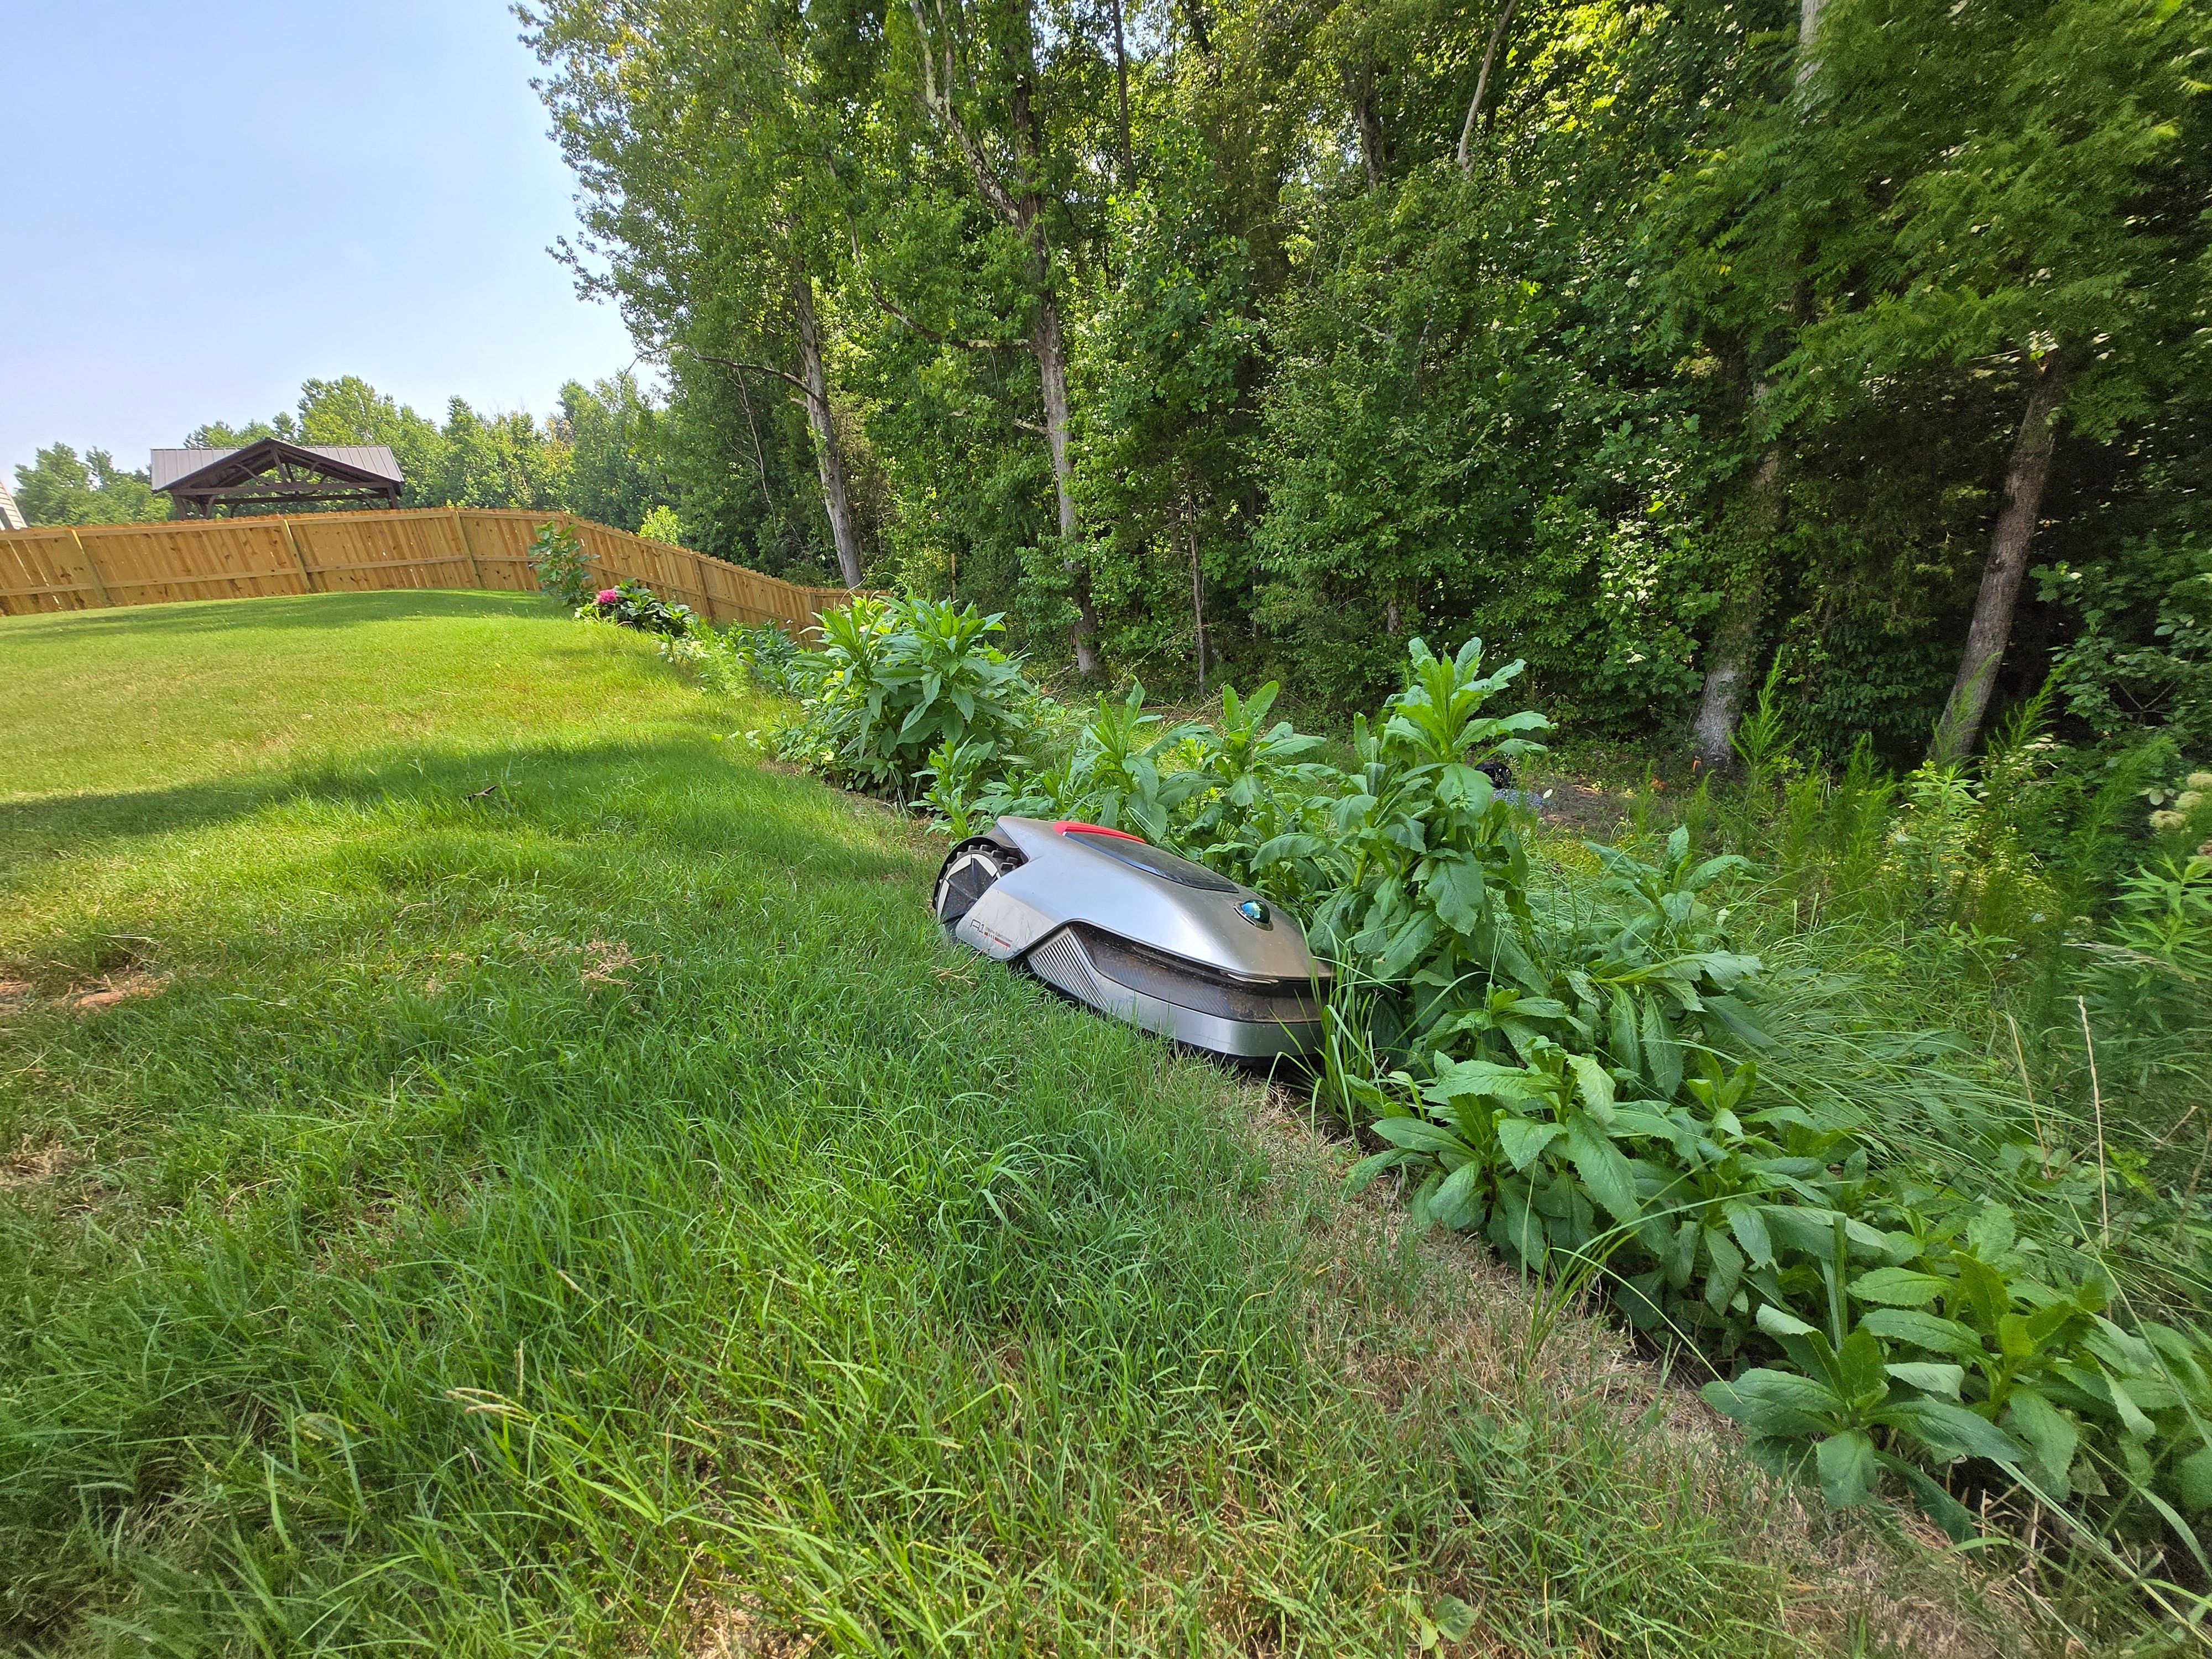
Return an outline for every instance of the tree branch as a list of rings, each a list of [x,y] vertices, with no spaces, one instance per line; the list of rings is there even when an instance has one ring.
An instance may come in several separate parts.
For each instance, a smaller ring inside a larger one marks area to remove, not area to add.
[[[969,351],[992,351],[1027,348],[1028,342],[967,339],[942,333],[917,320],[886,295],[871,276],[866,279],[872,296],[879,308],[913,331],[934,343]]]
[[[1023,221],[1017,204],[986,155],[953,111],[951,94],[955,69],[950,29],[945,30],[944,84],[940,87],[931,51],[928,26],[920,0],[908,0],[908,6],[919,34],[924,79],[923,101],[932,114],[942,124],[974,171],[980,191],[994,211],[1008,223],[1020,226]]]
[[[1475,125],[1483,110],[1493,66],[1518,0],[1505,0],[1489,39],[1480,68],[1477,84],[1458,142],[1455,160],[1463,173],[1472,170],[1471,144]]]
[[[913,331],[933,343],[958,349],[978,351],[1017,349],[1026,346],[1027,342],[966,339],[940,332],[917,320],[885,294],[878,281],[866,270],[855,226],[848,220],[848,235],[851,240],[855,270],[862,275],[878,308]]]
[[[780,368],[696,350],[687,347],[691,356],[702,361],[733,369],[771,375],[788,383],[811,401],[811,392],[805,381],[800,378]]]

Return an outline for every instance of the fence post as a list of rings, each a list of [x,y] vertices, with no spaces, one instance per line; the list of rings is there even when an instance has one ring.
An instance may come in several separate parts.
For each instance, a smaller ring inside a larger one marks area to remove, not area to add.
[[[289,518],[279,514],[278,520],[284,540],[294,561],[302,585],[302,594],[313,594],[316,590],[310,570],[305,561]]]
[[[484,586],[480,566],[460,509],[456,506],[452,512],[452,521],[455,534],[470,571],[472,587],[481,590]]]
[[[70,526],[70,532],[81,561],[103,608],[112,608],[113,602],[106,588],[98,567],[75,526]]]

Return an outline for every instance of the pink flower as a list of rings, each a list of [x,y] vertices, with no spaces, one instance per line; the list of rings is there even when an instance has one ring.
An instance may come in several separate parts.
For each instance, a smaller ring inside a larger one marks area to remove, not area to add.
[[[596,602],[602,605],[616,603],[620,596],[617,589],[610,588],[598,592]]]

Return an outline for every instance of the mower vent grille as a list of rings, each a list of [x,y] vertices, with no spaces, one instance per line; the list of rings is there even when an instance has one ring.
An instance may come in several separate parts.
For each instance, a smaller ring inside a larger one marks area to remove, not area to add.
[[[1080,1000],[1097,1007],[1105,1000],[1086,959],[1070,929],[1060,929],[1029,953],[1025,964],[1042,979]]]
[[[1237,1022],[1273,1026],[1309,1024],[1321,1018],[1321,988],[1304,980],[1250,977],[1210,967],[1078,923],[1074,927],[1087,968],[1103,981],[1188,1009]]]

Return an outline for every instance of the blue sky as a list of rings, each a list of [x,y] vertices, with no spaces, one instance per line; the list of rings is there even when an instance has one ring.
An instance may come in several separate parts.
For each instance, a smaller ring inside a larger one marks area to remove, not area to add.
[[[0,0],[0,477],[52,441],[107,448],[131,466],[208,418],[240,422],[292,406],[302,379],[357,374],[434,416],[455,393],[483,408],[546,412],[565,379],[602,377],[630,363],[634,349],[611,307],[580,301],[546,247],[574,228],[573,185],[529,82],[537,67],[509,11],[494,0]]]

